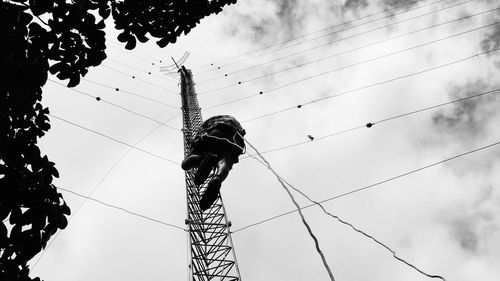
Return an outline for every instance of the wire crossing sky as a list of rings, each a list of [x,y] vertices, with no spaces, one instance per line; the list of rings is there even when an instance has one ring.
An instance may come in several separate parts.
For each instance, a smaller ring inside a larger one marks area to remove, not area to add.
[[[186,214],[184,176],[179,164],[183,160],[182,121],[180,116],[179,77],[175,72],[164,76],[160,69],[189,52],[185,66],[192,69],[204,119],[217,114],[232,114],[244,125],[248,137],[285,180],[313,199],[295,198],[322,248],[324,259],[334,270],[336,280],[422,280],[421,272],[394,259],[378,241],[418,268],[457,281],[480,280],[495,281],[500,273],[500,242],[499,176],[498,125],[499,81],[500,12],[495,0],[450,0],[428,1],[393,0],[291,1],[258,0],[251,2],[240,1],[216,16],[206,17],[189,35],[179,37],[177,43],[161,49],[151,40],[129,52],[117,41],[112,22],[107,23],[108,60],[91,70],[77,87],[68,89],[65,82],[52,77],[44,88],[43,104],[51,109],[51,130],[40,142],[42,152],[55,162],[61,177],[55,181],[75,215],[67,228],[50,241],[51,246],[32,260],[33,274],[45,280],[99,280],[178,279],[187,278],[186,234],[183,227]],[[259,162],[246,160],[250,155],[242,155],[220,190],[232,225],[233,241],[244,280],[331,280],[307,232],[295,217],[286,215],[295,212],[270,174],[263,171]],[[332,221],[320,208],[310,208],[317,203],[377,241]]]

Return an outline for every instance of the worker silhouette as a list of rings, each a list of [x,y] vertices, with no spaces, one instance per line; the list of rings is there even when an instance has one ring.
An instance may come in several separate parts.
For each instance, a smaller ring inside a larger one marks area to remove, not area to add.
[[[210,118],[203,122],[195,135],[190,148],[189,154],[183,161],[181,166],[183,170],[189,170],[193,168],[198,168],[194,180],[195,185],[201,185],[206,181],[211,171],[215,169],[215,172],[208,182],[207,187],[200,201],[200,209],[203,211],[207,209],[216,201],[221,187],[221,183],[225,180],[232,168],[233,164],[238,163],[238,157],[245,152],[245,146],[243,138],[246,132],[234,117],[227,115],[218,115]]]

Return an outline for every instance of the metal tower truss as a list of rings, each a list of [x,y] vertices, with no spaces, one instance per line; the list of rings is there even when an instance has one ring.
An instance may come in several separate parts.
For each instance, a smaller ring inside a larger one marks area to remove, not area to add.
[[[186,223],[188,227],[190,254],[190,273],[189,280],[199,281],[220,280],[235,281],[240,280],[240,275],[230,233],[230,228],[231,224],[228,220],[225,211],[222,199],[219,195],[216,201],[209,209],[202,212],[199,206],[199,202],[209,180],[199,186],[194,184],[194,178],[196,173],[196,169],[191,169],[185,173],[185,179],[187,191],[187,216]],[[184,155],[188,155],[191,142],[197,129],[203,121],[198,103],[191,71],[183,67],[179,71],[181,74],[181,91],[183,122],[184,148]]]

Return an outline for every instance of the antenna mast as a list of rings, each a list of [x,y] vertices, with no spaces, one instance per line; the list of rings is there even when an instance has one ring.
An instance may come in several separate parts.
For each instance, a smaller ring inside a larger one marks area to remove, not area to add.
[[[194,179],[196,172],[196,168],[185,172],[185,178],[187,193],[187,216],[186,223],[188,227],[190,254],[190,275],[188,280],[199,281],[222,280],[233,281],[237,281],[241,280],[231,237],[230,230],[231,223],[227,218],[221,196],[220,195],[212,206],[203,213],[198,205],[202,195],[206,188],[206,183],[199,186],[194,185]],[[183,123],[184,149],[184,156],[188,155],[190,146],[196,131],[203,121],[195,90],[191,71],[182,66],[179,70],[181,77],[181,92]]]

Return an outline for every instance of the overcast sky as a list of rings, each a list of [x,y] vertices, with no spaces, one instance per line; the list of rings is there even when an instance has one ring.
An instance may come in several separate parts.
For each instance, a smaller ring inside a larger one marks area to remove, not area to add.
[[[75,89],[67,89],[55,76],[44,87],[44,104],[50,108],[52,129],[40,142],[42,149],[56,165],[61,177],[54,182],[57,186],[181,228],[186,217],[184,174],[179,164],[183,158],[178,75],[163,76],[158,67],[172,64],[171,57],[178,59],[186,52],[191,52],[185,67],[192,69],[204,119],[217,114],[232,114],[242,122],[250,142],[258,148],[280,175],[316,201],[325,200],[500,141],[499,92],[488,92],[500,87],[499,71],[500,23],[498,0],[428,0],[424,1],[394,0],[301,0],[241,0],[218,15],[209,17],[175,44],[161,49],[152,41],[125,52],[109,22],[107,60],[92,70]],[[452,281],[496,281],[500,275],[500,146],[493,146],[364,190],[325,202],[323,207],[390,246],[400,256],[430,274],[441,275]],[[34,258],[32,276],[41,276],[45,281],[186,280],[188,268],[187,235],[180,229],[148,220],[60,190],[73,212],[68,228],[60,232],[45,253]],[[243,280],[330,280],[297,212],[250,227],[246,227],[295,208],[275,177],[255,159],[242,157],[222,186],[222,194],[233,231],[233,240]],[[316,206],[303,210],[337,280],[404,281],[430,280],[394,258],[387,250],[325,214]],[[377,123],[385,119],[483,93],[487,94]],[[310,203],[294,193],[302,206]],[[363,127],[367,123],[376,123],[371,128]],[[158,125],[172,118],[165,127]],[[135,150],[122,143],[138,146]]]

